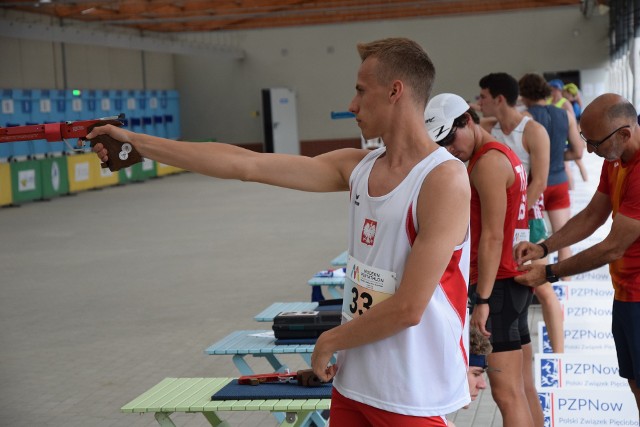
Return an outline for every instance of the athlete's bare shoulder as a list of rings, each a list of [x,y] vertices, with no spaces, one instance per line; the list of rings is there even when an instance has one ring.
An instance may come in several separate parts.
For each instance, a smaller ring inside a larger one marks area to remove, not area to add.
[[[469,180],[465,164],[456,159],[451,159],[443,162],[432,170],[433,171],[428,175],[423,188],[427,185],[430,187],[434,187],[439,190],[443,189],[447,190],[461,190],[463,191],[469,188]]]

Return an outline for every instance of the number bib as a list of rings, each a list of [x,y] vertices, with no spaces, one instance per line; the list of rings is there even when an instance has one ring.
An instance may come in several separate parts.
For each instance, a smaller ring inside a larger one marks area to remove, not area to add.
[[[527,228],[528,229],[515,229],[513,239],[513,247],[515,247],[518,243],[522,241],[529,242],[530,232],[531,231]]]
[[[343,317],[347,322],[361,315],[367,310],[378,303],[388,298],[394,294],[396,289],[396,273],[369,266],[360,262],[351,256],[348,259],[345,281],[344,296],[342,310]]]

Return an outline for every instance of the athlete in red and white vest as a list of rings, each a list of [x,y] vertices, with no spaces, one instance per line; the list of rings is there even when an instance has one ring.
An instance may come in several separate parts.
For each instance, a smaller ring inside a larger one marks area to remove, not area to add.
[[[468,362],[468,351],[465,338],[469,335],[466,329],[469,252],[469,236],[451,253],[451,260],[423,314],[420,323],[385,339],[339,353],[338,362],[339,369],[334,381],[334,387],[344,396],[388,411],[419,416],[447,414],[469,400],[468,384],[463,380]],[[430,172],[445,161],[458,161],[441,147],[416,165],[396,188],[385,196],[373,197],[368,193],[369,178],[373,165],[379,157],[385,154],[385,147],[370,153],[354,170],[350,178],[349,255],[344,293],[343,314],[344,321],[349,321],[394,294],[402,278],[405,264],[418,230],[416,211],[419,192]],[[380,387],[381,383],[390,383],[391,377],[396,387]]]

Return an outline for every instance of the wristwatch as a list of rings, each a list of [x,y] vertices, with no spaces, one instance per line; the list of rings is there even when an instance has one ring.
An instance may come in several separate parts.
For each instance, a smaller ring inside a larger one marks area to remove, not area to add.
[[[475,293],[474,296],[475,303],[476,305],[483,304],[489,304],[489,298],[481,298],[479,294]]]
[[[539,245],[543,250],[543,254],[540,258],[540,259],[544,258],[548,256],[549,250],[547,246],[544,242],[540,242],[542,243],[538,243],[538,247]]]
[[[559,279],[559,278],[556,274],[551,271],[551,264],[547,264],[545,267],[545,273],[547,282],[552,283],[556,283]]]

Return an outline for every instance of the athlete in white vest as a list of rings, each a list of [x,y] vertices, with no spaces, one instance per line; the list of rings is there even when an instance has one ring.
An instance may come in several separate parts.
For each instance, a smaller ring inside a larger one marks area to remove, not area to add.
[[[491,134],[499,141],[510,147],[518,157],[522,163],[528,176],[530,172],[530,156],[528,151],[524,148],[522,140],[527,122],[533,119],[527,116],[523,116],[521,121],[517,125],[509,134],[505,133],[501,127],[500,123],[496,123],[491,130]]]
[[[451,260],[418,324],[385,339],[339,353],[338,362],[339,370],[334,382],[337,391],[348,398],[389,411],[418,416],[445,414],[454,411],[470,397],[468,391],[460,381],[468,364],[467,350],[464,346],[466,307],[466,295],[462,294],[468,289],[469,237],[463,243],[455,248]],[[419,230],[417,219],[418,196],[425,180],[435,168],[454,158],[443,148],[439,148],[415,166],[400,184],[387,194],[376,197],[369,194],[369,178],[376,161],[385,154],[385,147],[371,153],[356,167],[351,176],[351,198],[349,222],[349,258],[344,293],[343,316],[346,321],[356,318],[366,309],[392,296],[401,282],[405,263]],[[372,376],[371,372],[379,371],[386,382],[388,378],[403,379],[394,387],[379,387],[381,376]],[[447,349],[447,363],[443,364],[443,349]],[[415,381],[414,378],[428,378],[428,381]],[[403,351],[389,351],[389,349],[403,349]]]
[[[517,110],[516,106],[519,90],[517,79],[506,73],[500,72],[486,75],[480,79],[479,84],[481,90],[479,104],[483,115],[495,117],[497,121],[496,127],[487,129],[496,140],[510,147],[516,154],[525,167],[529,178],[527,188],[527,200],[530,235],[530,241],[538,241],[546,237],[546,230],[540,206],[542,194],[545,188],[549,171],[550,144],[548,133],[544,127]],[[562,330],[563,324],[561,307],[553,288],[549,284],[536,293],[542,306],[543,315],[549,334],[562,339]],[[532,366],[532,347],[530,343],[522,346],[523,357],[522,370],[525,385],[524,391],[528,399],[534,426],[543,425],[543,415],[534,385]],[[502,394],[496,399],[502,401],[503,420],[509,418],[515,406],[510,405],[511,397],[510,392],[502,393],[492,387],[492,394]]]
[[[523,165],[528,176],[530,176],[531,166],[530,152],[524,147],[523,138],[525,134],[525,129],[529,121],[533,120],[530,116],[523,115],[521,120],[511,132],[505,133],[499,121],[491,128],[490,133],[500,142],[510,147],[518,157]],[[536,231],[544,234],[539,237],[532,237],[537,241],[542,240],[548,236],[543,221],[543,216],[544,202],[541,196],[533,205],[530,210],[529,215],[529,220],[537,220],[534,224],[541,224],[544,231]],[[533,228],[532,223],[530,223],[530,227]]]
[[[447,423],[445,416],[470,402],[466,375],[468,360],[465,336],[470,202],[470,189],[465,166],[438,147],[426,132],[423,115],[436,72],[429,57],[417,43],[404,38],[392,38],[357,45],[362,62],[358,72],[355,95],[349,106],[365,140],[381,138],[386,146],[374,152],[364,149],[342,149],[311,157],[283,154],[257,153],[230,144],[175,141],[131,132],[110,125],[94,128],[88,139],[105,133],[119,141],[131,143],[145,158],[215,177],[258,182],[311,192],[350,191],[351,210],[349,278],[353,279],[345,289],[345,323],[320,335],[312,355],[312,369],[324,382],[335,378],[331,408],[331,427],[355,427],[362,426],[445,427]],[[92,148],[103,162],[108,160],[108,150],[100,142]],[[336,365],[329,364],[336,351],[339,355]]]

